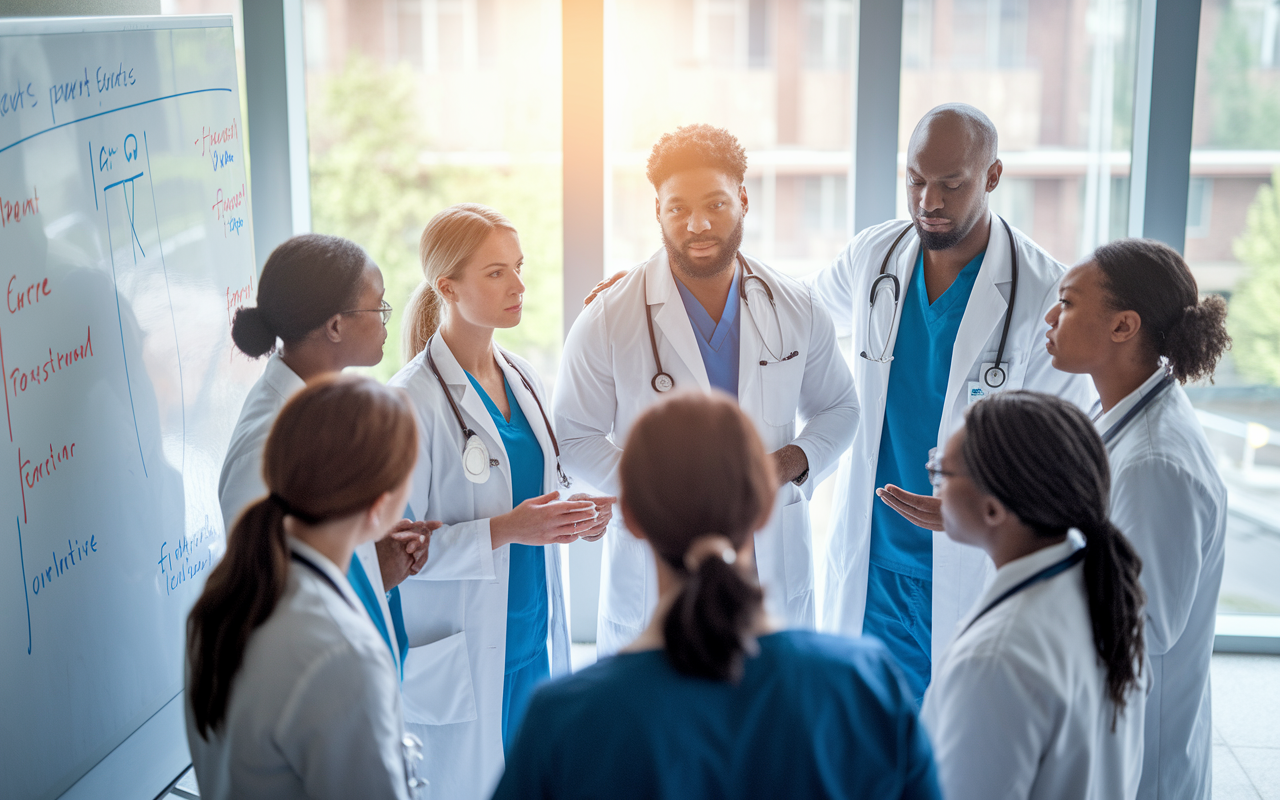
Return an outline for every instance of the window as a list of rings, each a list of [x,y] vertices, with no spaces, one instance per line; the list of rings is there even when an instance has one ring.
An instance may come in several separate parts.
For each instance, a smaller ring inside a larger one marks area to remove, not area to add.
[[[1276,25],[1280,7],[1272,0],[1202,0],[1185,253],[1202,293],[1220,293],[1229,300],[1228,325],[1234,344],[1218,369],[1215,381],[1187,388],[1219,460],[1219,468],[1229,492],[1226,553],[1219,607],[1220,613],[1280,615],[1280,590],[1274,578],[1280,568],[1280,374],[1280,311],[1271,300],[1280,286],[1280,214],[1275,198],[1280,157],[1280,65],[1276,59]]]
[[[901,97],[900,163],[904,164],[906,146],[916,121],[931,108],[943,102],[968,102],[988,113],[998,129],[1004,170],[1001,184],[991,197],[992,205],[1060,261],[1072,264],[1099,244],[1127,233],[1128,171],[1136,55],[1138,0],[1064,0],[1055,3],[1032,0],[905,0]],[[906,219],[905,189],[900,187],[899,215]]]
[[[507,215],[518,229],[525,256],[526,303],[521,325],[498,333],[499,342],[530,360],[544,380],[553,381],[560,352],[562,251],[560,13],[559,0],[310,0],[304,4],[313,222],[314,231],[347,236],[363,245],[382,269],[393,314],[384,361],[371,371],[385,381],[402,365],[398,334],[407,299],[421,279],[417,242],[427,221],[442,208],[463,201],[486,203]],[[311,41],[328,31],[328,42]]]
[[[853,21],[854,5],[853,0],[805,0],[805,58],[806,66],[813,69],[847,69],[851,63],[853,48],[852,40],[855,29]]]

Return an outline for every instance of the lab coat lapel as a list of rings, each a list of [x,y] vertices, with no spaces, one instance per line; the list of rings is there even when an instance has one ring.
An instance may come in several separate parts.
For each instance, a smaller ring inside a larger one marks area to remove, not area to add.
[[[659,251],[645,266],[647,302],[652,310],[659,355],[663,350],[663,339],[667,341],[704,391],[709,391],[710,384],[694,332],[678,290],[664,249]]]
[[[501,437],[483,401],[441,336],[435,336],[432,341],[432,354],[442,377],[459,407],[465,421],[471,429],[482,434],[482,438],[487,438],[486,445],[489,449],[491,458],[497,458],[499,464],[496,469],[505,476],[509,487],[511,480],[507,456]]]
[[[951,361],[940,440],[948,435],[957,423],[951,408],[960,398],[968,396],[962,389],[974,365],[982,355],[984,349],[994,330],[1003,324],[1008,304],[1000,289],[1000,285],[1010,283],[1012,275],[1011,256],[1007,234],[999,217],[992,212],[989,216],[990,230],[986,253],[957,333]]]

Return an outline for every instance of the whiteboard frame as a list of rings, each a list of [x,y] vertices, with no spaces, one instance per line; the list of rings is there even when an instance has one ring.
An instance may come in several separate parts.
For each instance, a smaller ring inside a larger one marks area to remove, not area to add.
[[[155,798],[191,765],[185,722],[185,692],[180,691],[122,741],[109,749],[95,764],[59,797],[65,800],[96,800],[100,798]],[[24,36],[234,27],[232,15],[17,18],[0,19],[0,38]]]

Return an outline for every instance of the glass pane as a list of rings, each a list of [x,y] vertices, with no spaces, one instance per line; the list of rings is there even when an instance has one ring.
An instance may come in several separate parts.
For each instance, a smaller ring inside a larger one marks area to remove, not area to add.
[[[1127,227],[1128,186],[1138,0],[905,0],[900,118],[900,170],[905,163],[905,150],[915,124],[928,109],[945,102],[967,102],[987,112],[999,131],[1003,178],[991,199],[993,209],[1028,234],[1057,259],[1069,265],[1101,243],[1125,234]],[[908,219],[904,189],[900,182],[898,215]]]
[[[1274,190],[1280,155],[1280,5],[1258,0],[1202,0],[1185,254],[1203,293],[1219,293],[1229,300],[1228,327],[1235,344],[1217,369],[1216,382],[1187,388],[1201,418],[1230,493],[1225,566],[1218,611],[1226,613],[1280,614],[1280,587],[1275,578],[1280,569],[1280,304],[1280,206]]]
[[[393,314],[384,361],[370,372],[385,381],[402,365],[399,343],[402,310],[422,276],[417,247],[424,225],[437,211],[461,201],[490,205],[508,216],[518,229],[525,258],[525,310],[520,326],[497,333],[498,342],[530,360],[545,381],[554,379],[561,342],[562,225],[560,4],[555,0],[384,0],[380,4],[355,0],[305,0],[304,12],[313,230],[349,237],[366,248],[382,269]]]
[[[606,152],[608,181],[607,273],[646,261],[662,244],[653,209],[654,191],[644,177],[646,159],[657,138],[683,124],[710,123],[733,132],[748,151],[747,189],[751,207],[745,221],[743,250],[788,273],[801,276],[827,265],[850,238],[847,201],[851,140],[851,73],[855,3],[851,0],[680,0],[659,4],[643,0],[614,0],[607,4],[606,59]]]

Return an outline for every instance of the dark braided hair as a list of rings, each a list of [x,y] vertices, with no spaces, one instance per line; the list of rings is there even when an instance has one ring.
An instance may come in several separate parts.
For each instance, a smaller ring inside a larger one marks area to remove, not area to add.
[[[1026,391],[1007,391],[977,403],[968,410],[961,453],[966,471],[975,484],[998,500],[1038,535],[1057,538],[1076,528],[1086,537],[1084,572],[1095,649],[1106,670],[1107,691],[1117,713],[1124,708],[1127,693],[1138,685],[1144,651],[1143,626],[1144,592],[1140,584],[1141,560],[1125,536],[1108,519],[1111,474],[1105,447],[1092,422],[1078,408],[1054,396]]]

